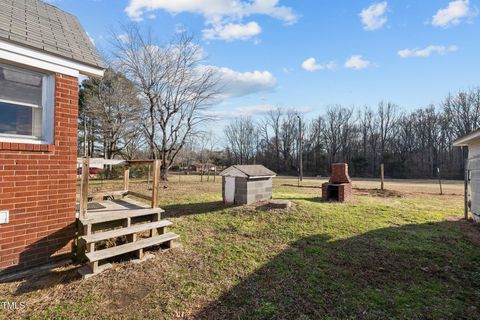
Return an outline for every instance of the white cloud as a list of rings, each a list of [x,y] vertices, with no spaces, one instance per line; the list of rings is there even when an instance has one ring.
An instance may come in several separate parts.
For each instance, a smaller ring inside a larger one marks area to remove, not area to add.
[[[277,83],[276,78],[268,71],[261,71],[257,70],[246,72],[239,72],[226,67],[208,66],[203,66],[203,68],[212,68],[217,73],[220,78],[220,83],[222,87],[222,98],[238,97],[256,93],[270,91],[274,89]]]
[[[364,59],[363,58],[361,55],[354,55],[347,59],[344,66],[347,68],[358,69],[363,69],[368,67],[372,64],[370,62]]]
[[[282,21],[286,24],[292,24],[296,22],[298,18],[292,8],[280,5],[278,0],[254,0],[250,1],[240,0],[197,0],[193,1],[185,0],[130,0],[128,5],[125,10],[128,16],[133,20],[138,21],[143,20],[145,14],[157,10],[163,10],[168,12],[173,15],[186,12],[203,15],[205,19],[205,24],[209,27],[203,32],[207,39],[229,40],[242,39],[258,35],[261,31],[260,27],[257,22],[243,23],[244,18],[254,15],[264,15],[272,17]]]
[[[405,49],[398,51],[398,55],[403,58],[416,57],[429,57],[432,53],[436,53],[442,55],[444,55],[448,53],[457,51],[458,47],[454,45],[446,47],[446,46],[431,45],[427,47],[422,49],[414,48],[416,49]]]
[[[119,34],[117,37],[118,40],[124,43],[128,43],[130,40],[128,34],[124,33],[125,34]]]
[[[230,110],[209,110],[203,111],[204,115],[217,118],[222,118],[226,119],[239,117],[264,115],[271,111],[274,111],[279,109],[279,107],[274,105],[268,104],[258,104],[260,105],[243,106],[237,107]],[[280,108],[283,112],[297,112],[303,114],[310,112],[313,110],[311,107],[300,107],[296,108],[287,108],[289,109]]]
[[[214,24],[212,28],[203,30],[203,38],[207,40],[224,40],[228,41],[239,40],[246,40],[261,33],[261,28],[257,22],[250,22],[246,24],[227,23],[229,24]]]
[[[287,23],[293,23],[297,21],[297,16],[290,7],[282,6],[278,5],[279,0],[256,0],[252,1],[232,0],[197,0],[193,1],[181,0],[174,1],[170,0],[130,0],[129,4],[125,10],[128,16],[134,20],[142,20],[144,13],[156,10],[164,10],[173,15],[184,12],[200,14],[208,18],[220,17],[237,18],[241,18],[255,14],[267,15],[281,20]]]
[[[336,68],[336,64],[335,61],[331,61],[325,64],[319,64],[317,63],[315,58],[312,57],[307,59],[302,63],[302,68],[307,71],[312,72],[319,70],[332,70]]]
[[[367,8],[362,10],[359,15],[361,19],[364,29],[371,31],[376,30],[382,27],[387,21],[387,17],[385,16],[387,9],[387,2],[386,1],[379,3],[375,3],[371,5]]]
[[[272,105],[256,105],[254,106],[245,106],[236,108],[234,113],[239,115],[242,116],[251,116],[261,114],[265,114],[271,111],[273,111],[279,108]]]
[[[432,18],[431,22],[433,26],[446,28],[455,25],[459,24],[463,19],[475,16],[477,14],[470,6],[469,0],[456,0],[450,2],[447,7],[439,10],[437,12]]]

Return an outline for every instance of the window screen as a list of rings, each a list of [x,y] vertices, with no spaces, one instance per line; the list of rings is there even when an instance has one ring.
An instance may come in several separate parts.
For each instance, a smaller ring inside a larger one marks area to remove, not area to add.
[[[42,116],[43,108],[42,103],[43,81],[44,76],[41,74],[11,66],[7,66],[0,64],[0,134],[27,136],[32,136],[38,138],[42,138]]]

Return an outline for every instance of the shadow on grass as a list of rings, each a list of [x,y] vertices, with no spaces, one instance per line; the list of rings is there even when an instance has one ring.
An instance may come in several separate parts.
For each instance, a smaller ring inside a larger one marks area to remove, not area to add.
[[[319,185],[313,185],[315,186],[310,185],[306,185],[290,184],[281,184],[281,186],[285,187],[302,188],[314,188],[321,189],[321,184]]]
[[[75,222],[63,228],[52,233],[34,242],[26,247],[20,254],[17,264],[0,271],[0,283],[14,282],[23,280],[16,289],[15,295],[20,295],[24,293],[53,286],[59,284],[63,284],[79,278],[76,269],[68,268],[58,268],[58,264],[63,264],[70,261],[73,255],[69,252],[62,254],[57,254],[60,249],[69,246],[73,249],[73,240],[75,236],[76,229]],[[39,266],[33,268],[30,266]]]
[[[163,205],[160,207],[166,211],[162,214],[162,218],[168,218],[185,216],[195,214],[202,214],[211,213],[227,209],[228,208],[237,207],[237,205],[227,205],[220,201],[213,201],[211,202],[192,203],[182,204]]]
[[[312,202],[317,203],[341,203],[337,201],[325,200],[324,200],[320,197],[287,197],[283,198],[279,197],[274,199],[290,200],[294,201],[296,200],[300,200]]]
[[[276,256],[266,264],[195,315],[195,319],[385,319],[397,318],[418,319],[452,318],[480,319],[480,273],[480,250],[465,239],[460,231],[467,222],[453,222],[431,223],[379,229],[347,239],[333,240],[322,234],[304,238],[291,244],[289,248]]]

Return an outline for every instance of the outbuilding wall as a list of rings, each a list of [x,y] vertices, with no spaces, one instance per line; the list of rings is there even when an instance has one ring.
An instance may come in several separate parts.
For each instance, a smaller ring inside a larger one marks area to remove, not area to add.
[[[76,170],[78,103],[78,80],[74,77],[57,74],[55,86],[55,106],[54,145],[0,143],[0,210],[10,210],[10,223],[0,225],[0,273],[37,266],[70,255],[73,240],[75,236]]]
[[[253,179],[241,178],[236,178],[236,182],[235,199],[236,203],[241,204],[250,204],[256,202],[268,200],[272,199],[272,178]]]
[[[268,200],[272,199],[272,178],[251,179],[240,177],[235,177],[235,204],[250,204],[256,202]],[[225,195],[225,177],[222,177],[222,195]]]
[[[469,158],[468,167],[470,171],[470,183],[471,207],[472,217],[476,222],[480,222],[480,143],[476,143],[468,146],[469,153],[468,160]]]

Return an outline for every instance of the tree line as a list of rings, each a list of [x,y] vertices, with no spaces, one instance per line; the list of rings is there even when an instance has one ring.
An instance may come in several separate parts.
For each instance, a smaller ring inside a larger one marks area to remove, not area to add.
[[[223,132],[216,135],[207,129],[213,120],[207,111],[210,106],[218,102],[222,92],[222,80],[213,67],[203,64],[203,51],[191,35],[181,34],[167,44],[161,44],[148,33],[141,32],[137,26],[124,27],[122,37],[114,36],[111,62],[102,79],[85,79],[80,87],[79,155],[108,158],[143,159],[160,159],[162,163],[162,178],[167,180],[168,172],[173,167],[185,168],[195,161],[202,165],[263,164],[281,174],[298,174],[301,151],[304,172],[308,175],[328,175],[331,163],[348,162],[352,176],[377,177],[381,162],[385,165],[385,175],[394,178],[432,178],[437,176],[439,170],[443,178],[462,178],[466,151],[452,146],[453,140],[480,127],[480,88],[450,94],[437,106],[431,105],[412,111],[407,111],[390,102],[381,102],[375,107],[351,108],[339,105],[330,106],[322,115],[307,120],[304,114],[278,108],[257,119],[246,117],[235,118],[227,124]]]
[[[378,177],[380,164],[384,163],[386,176],[394,178],[436,178],[439,170],[442,178],[459,179],[463,177],[465,150],[453,146],[454,140],[480,127],[480,89],[476,88],[448,96],[437,106],[432,105],[412,111],[402,110],[399,106],[389,102],[380,102],[377,107],[349,108],[339,105],[329,106],[325,113],[313,119],[306,121],[303,115],[293,111],[273,110],[257,121],[248,116],[232,120],[225,129],[225,164],[263,164],[279,173],[297,174],[299,167],[299,152],[302,152],[304,172],[309,175],[328,175],[331,163],[344,162],[349,163],[350,175],[361,177]]]

